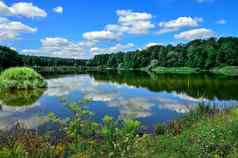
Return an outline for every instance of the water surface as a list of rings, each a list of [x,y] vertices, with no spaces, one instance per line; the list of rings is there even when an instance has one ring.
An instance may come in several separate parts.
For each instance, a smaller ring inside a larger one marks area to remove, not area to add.
[[[100,123],[103,115],[110,115],[116,118],[123,118],[127,117],[139,120],[145,125],[150,126],[159,122],[164,123],[182,116],[189,112],[194,106],[201,102],[204,102],[224,108],[238,105],[238,83],[236,78],[228,78],[223,76],[205,75],[161,75],[149,74],[142,72],[120,72],[109,71],[105,72],[91,72],[87,74],[79,74],[60,76],[47,76],[48,89],[44,90],[39,90],[27,92],[12,92],[0,94],[0,129],[10,128],[17,122],[23,122],[27,128],[35,128],[43,126],[48,120],[48,113],[52,112],[63,119],[71,116],[72,114],[65,104],[72,102],[79,102],[86,99],[92,100],[85,107],[96,113],[93,119]]]

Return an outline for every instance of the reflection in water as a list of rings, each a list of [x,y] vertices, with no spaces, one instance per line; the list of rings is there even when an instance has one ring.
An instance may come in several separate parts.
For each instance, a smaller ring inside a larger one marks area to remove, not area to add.
[[[14,91],[10,91],[0,92],[0,100],[1,104],[8,106],[14,107],[18,107],[29,106],[35,103],[43,94],[45,90],[46,89],[37,89],[35,90],[28,90]]]
[[[45,90],[46,89],[37,89],[35,90],[29,90],[13,91],[9,91],[1,92],[0,95],[0,104],[1,108],[0,113],[0,129],[10,128],[11,127],[15,125],[18,121],[21,122],[25,123],[30,128],[35,126],[37,121],[38,123],[40,119],[40,118],[36,117],[38,112],[34,112],[34,108],[38,107],[40,104],[37,102],[39,99],[43,94]],[[31,117],[28,116],[32,115],[31,116]]]
[[[13,96],[6,94],[2,94],[1,99],[2,103],[12,105],[12,106],[27,105],[31,104],[31,106],[19,109],[10,110],[4,107],[0,113],[0,129],[12,124],[19,120],[27,122],[30,127],[37,127],[47,120],[47,116],[49,112],[53,112],[61,118],[66,118],[71,116],[71,112],[66,107],[64,101],[71,102],[79,102],[84,99],[90,99],[93,101],[87,105],[87,109],[94,111],[96,114],[94,119],[100,122],[101,118],[105,115],[111,115],[118,118],[128,117],[137,119],[148,125],[152,125],[158,122],[166,122],[181,116],[190,111],[193,106],[201,102],[205,102],[222,106],[232,106],[237,104],[238,96],[237,92],[238,84],[235,79],[213,77],[208,75],[188,76],[169,76],[165,75],[161,76],[155,76],[154,74],[150,74],[131,72],[99,72],[101,73],[93,72],[92,73],[83,75],[62,76],[57,78],[52,78],[48,79],[48,88],[44,93],[43,96],[37,99],[37,94],[42,94],[43,92],[35,94],[30,94],[33,96],[24,97],[23,93],[18,96],[26,99],[26,101],[17,101],[17,95]]]
[[[238,99],[238,85],[237,78],[229,78],[222,76],[203,74],[205,75],[157,75],[153,73],[148,74],[144,72],[124,72],[118,73],[114,71],[107,72],[94,72],[90,74],[95,80],[100,81],[111,82],[119,84],[125,84],[137,87],[147,88],[152,91],[158,92],[163,91],[172,92],[174,91],[178,93],[184,93],[192,97],[197,98],[203,97],[205,98],[212,99],[217,98],[225,100],[233,99],[236,100]]]

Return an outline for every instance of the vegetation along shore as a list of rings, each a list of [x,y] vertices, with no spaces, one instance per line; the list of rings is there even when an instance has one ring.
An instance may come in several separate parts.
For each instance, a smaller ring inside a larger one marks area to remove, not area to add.
[[[0,132],[0,157],[3,158],[57,158],[61,157],[80,158],[82,157],[91,158],[99,157],[112,158],[158,158],[171,157],[175,158],[184,157],[237,157],[238,153],[237,149],[238,145],[236,140],[237,136],[238,123],[238,112],[237,108],[225,109],[219,109],[206,105],[198,105],[187,115],[177,120],[172,121],[167,124],[158,124],[151,132],[145,131],[146,127],[142,126],[138,121],[129,119],[115,120],[109,116],[105,116],[101,125],[90,119],[93,114],[84,107],[85,102],[68,104],[67,106],[75,115],[66,121],[62,120],[52,113],[49,114],[50,122],[56,125],[57,130],[42,133],[35,130],[24,129],[24,125],[18,124],[10,130]]]
[[[203,72],[209,72],[217,74],[236,76],[238,75],[238,38],[234,37],[222,37],[218,39],[212,38],[205,40],[194,40],[186,44],[179,44],[175,46],[171,45],[158,45],[143,49],[125,53],[123,52],[117,52],[110,54],[97,55],[92,59],[87,60],[73,59],[66,59],[45,57],[41,57],[21,55],[7,47],[0,47],[0,68],[3,69],[14,66],[46,67],[62,73],[75,71],[75,72],[87,70],[92,71],[100,71],[104,69],[131,70],[135,70],[152,71],[158,73],[164,73],[187,74]],[[45,71],[47,68],[42,68],[39,70]],[[56,68],[50,68],[48,67],[58,67]]]

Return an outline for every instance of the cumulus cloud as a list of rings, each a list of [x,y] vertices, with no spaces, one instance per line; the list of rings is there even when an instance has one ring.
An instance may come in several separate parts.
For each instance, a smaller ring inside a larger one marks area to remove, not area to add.
[[[10,21],[10,20],[6,18],[0,17],[0,40],[8,40],[15,39],[19,37],[19,35],[26,33],[32,33],[37,32],[37,28],[34,28],[24,24],[18,21]]]
[[[128,45],[116,44],[115,46],[107,48],[100,48],[96,46],[100,42],[114,42],[119,40],[126,34],[143,34],[147,33],[150,29],[154,28],[154,24],[152,24],[151,19],[154,17],[150,14],[145,12],[134,12],[130,10],[117,10],[118,22],[115,24],[106,25],[102,30],[97,31],[85,32],[82,36],[82,42],[72,42],[66,39],[62,38],[46,38],[41,40],[42,46],[39,50],[25,49],[22,53],[33,54],[38,55],[38,51],[41,56],[45,55],[50,56],[76,58],[82,57],[82,54],[88,53],[87,58],[93,56],[91,55],[110,53],[124,51],[134,47],[133,43],[126,44]],[[47,52],[45,53],[40,53],[41,52]]]
[[[130,10],[117,10],[118,20],[118,24],[111,24],[106,26],[106,30],[108,30],[114,32],[118,32],[132,34],[144,34],[148,32],[151,29],[155,27],[153,23],[152,25],[151,19],[154,17],[149,13],[143,12],[133,12]]]
[[[198,28],[200,29],[195,29],[183,32],[180,33],[175,35],[175,38],[178,39],[187,40],[202,39],[208,38],[214,36],[215,36],[215,35],[214,31],[213,31],[209,29],[203,28]]]
[[[83,41],[81,42],[74,42],[70,41],[67,39],[59,37],[47,37],[43,39],[41,39],[41,43],[42,47],[39,49],[26,49],[22,50],[22,53],[27,54],[38,56],[48,56],[52,57],[71,58],[82,58],[82,54],[84,53],[86,48],[94,46],[94,43],[92,42]]]
[[[106,25],[106,27],[101,31],[97,31],[87,32],[83,34],[83,38],[87,40],[92,40],[96,41],[105,40],[117,40],[121,38],[125,33],[132,34],[143,34],[147,33],[150,29],[154,28],[154,24],[151,23],[151,19],[153,18],[151,14],[143,12],[133,12],[130,10],[117,10],[118,20],[117,24],[112,24]]]
[[[102,30],[104,31],[97,31],[87,32],[83,34],[83,38],[86,40],[93,41],[108,40],[115,40],[119,39],[120,36],[121,35],[110,31],[108,31]]]
[[[53,38],[48,37],[44,39],[41,39],[42,46],[45,47],[56,47],[67,46],[69,45],[69,41],[67,39],[63,38],[61,38],[57,37]]]
[[[95,55],[102,54],[118,53],[118,52],[127,50],[134,47],[134,44],[132,43],[128,43],[127,45],[117,44],[115,46],[108,48],[102,48],[94,47],[89,50]]]
[[[227,23],[228,22],[224,19],[221,19],[216,22],[216,23],[220,25],[223,25]]]
[[[2,1],[0,1],[0,14],[4,16],[21,16],[29,18],[42,17],[46,17],[47,15],[47,13],[42,9],[38,7],[33,5],[32,3],[22,2],[15,3],[10,6],[9,6]]]
[[[204,19],[200,18],[195,17],[197,18],[187,17],[180,17],[174,20],[166,21],[164,21],[159,23],[160,31],[158,33],[159,35],[164,34],[169,32],[173,32],[177,31],[182,28],[191,27],[198,27],[203,20]]]
[[[61,14],[65,11],[64,10],[62,6],[57,6],[59,7],[53,8],[53,12]]]

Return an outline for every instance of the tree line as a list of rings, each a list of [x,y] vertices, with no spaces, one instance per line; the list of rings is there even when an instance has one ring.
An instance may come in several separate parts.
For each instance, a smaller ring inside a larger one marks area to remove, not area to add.
[[[22,55],[18,54],[16,51],[4,46],[0,46],[0,68],[6,68],[16,66],[82,66],[105,67],[113,68],[134,69],[141,68],[151,66],[178,67],[191,67],[203,69],[208,69],[213,67],[222,66],[238,66],[238,38],[234,37],[223,37],[218,39],[216,38],[212,38],[205,40],[194,40],[186,44],[179,44],[175,46],[171,45],[158,45],[147,48],[142,50],[138,50],[129,52],[117,52],[109,54],[96,55],[93,59],[88,60],[70,59],[57,58],[47,57],[42,57]]]
[[[71,59],[56,58],[50,57],[41,57],[35,56],[21,55],[19,54],[14,50],[4,46],[0,46],[0,68],[4,69],[9,67],[22,66],[83,66],[86,64],[87,60]]]
[[[103,66],[112,68],[116,68],[133,69],[146,67],[150,65],[162,66],[167,67],[191,67],[204,69],[208,69],[213,67],[230,65],[234,66],[238,66],[238,38],[232,37],[223,37],[218,39],[216,38],[212,38],[204,40],[194,40],[186,44],[179,44],[175,46],[171,45],[166,46],[162,45],[153,46],[143,50],[138,50],[125,53],[123,52],[108,54],[98,55],[93,58],[86,63],[90,66]]]

